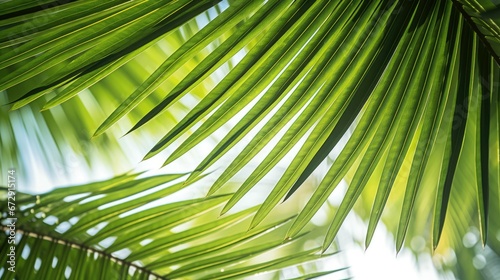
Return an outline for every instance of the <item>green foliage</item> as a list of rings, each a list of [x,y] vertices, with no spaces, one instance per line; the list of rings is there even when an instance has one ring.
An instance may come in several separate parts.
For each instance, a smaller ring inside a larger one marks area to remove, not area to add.
[[[262,227],[249,231],[242,231],[237,225],[255,211],[255,207],[215,219],[212,210],[227,200],[229,195],[219,195],[203,198],[175,201],[172,195],[190,186],[179,180],[185,174],[170,174],[136,179],[137,174],[125,174],[109,180],[82,185],[60,188],[45,194],[34,196],[18,194],[16,204],[16,230],[19,240],[15,246],[16,258],[15,274],[7,270],[9,265],[6,261],[10,249],[8,224],[12,219],[3,219],[2,230],[8,233],[0,236],[3,279],[223,279],[246,276],[272,271],[313,261],[330,256],[317,254],[319,248],[293,253],[282,258],[266,260],[263,254],[295,242],[297,238],[284,240],[271,235],[291,219],[289,218],[275,221]],[[10,217],[5,197],[5,187],[0,194],[2,198],[1,217]],[[337,270],[318,273],[318,275],[337,272]]]
[[[243,169],[248,175],[236,192],[229,197],[221,212],[229,211],[288,155],[294,156],[250,223],[252,229],[261,223],[281,201],[288,199],[329,155],[334,161],[289,229],[287,237],[297,236],[344,178],[349,181],[349,186],[326,234],[323,251],[329,247],[347,215],[364,192],[371,192],[369,223],[365,245],[369,245],[377,225],[389,206],[397,215],[395,233],[397,251],[401,249],[417,212],[419,220],[414,223],[423,231],[428,219],[432,219],[432,248],[437,249],[448,219],[455,226],[471,214],[475,215],[483,245],[488,242],[488,222],[499,213],[490,205],[499,205],[500,171],[500,86],[500,22],[496,17],[497,9],[489,0],[407,1],[378,0],[368,1],[294,1],[230,1],[229,6],[176,49],[115,105],[114,111],[92,128],[97,139],[112,133],[115,125],[139,110],[141,115],[129,131],[158,131],[163,135],[144,156],[147,160],[167,150],[171,152],[164,165],[174,162],[222,128],[229,127],[227,134],[203,157],[185,182],[194,182],[221,162],[221,158],[236,150],[238,154],[231,159],[209,190],[212,196]],[[15,1],[0,4],[5,19],[0,21],[0,89],[5,90],[14,110],[51,95],[42,109],[53,111],[87,87],[92,91],[127,63],[203,11],[215,5],[217,1],[79,1],[62,4]],[[172,128],[158,129],[163,116],[199,85],[208,84],[223,65],[231,65],[241,52],[242,57],[220,81],[199,95],[201,99]],[[450,202],[454,193],[467,193],[467,207],[457,207]],[[189,64],[192,68],[179,79],[176,74]],[[391,195],[397,197],[398,204],[391,204]],[[248,165],[252,162],[259,162],[252,171]]]

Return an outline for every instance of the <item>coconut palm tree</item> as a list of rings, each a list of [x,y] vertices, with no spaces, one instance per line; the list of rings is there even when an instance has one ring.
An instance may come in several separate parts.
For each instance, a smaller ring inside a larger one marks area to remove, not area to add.
[[[115,149],[104,149],[105,155],[118,151],[117,135],[129,134],[122,139],[152,132],[159,136],[144,155],[144,159],[160,158],[167,165],[172,165],[218,131],[224,133],[196,162],[186,179],[188,185],[217,167],[222,167],[207,193],[211,197],[240,172],[248,174],[220,212],[225,213],[243,201],[248,193],[285,158],[286,166],[251,220],[249,228],[256,229],[280,202],[288,200],[323,163],[328,166],[298,215],[291,223],[285,236],[290,239],[297,236],[334,191],[341,191],[343,198],[325,235],[322,251],[327,251],[348,213],[355,207],[364,214],[368,223],[365,245],[369,245],[381,219],[394,234],[397,252],[405,245],[405,240],[422,234],[434,250],[456,245],[470,226],[475,225],[483,245],[498,249],[498,224],[489,222],[498,212],[500,177],[500,102],[498,97],[500,76],[500,32],[497,7],[489,0],[409,1],[376,0],[370,1],[193,1],[11,1],[1,3],[0,40],[0,90],[5,90],[4,100],[12,110],[29,110],[37,121],[51,124],[45,133],[51,140],[77,134],[80,126],[94,130],[93,141],[104,141]],[[4,113],[3,118],[7,158],[24,157],[15,144],[20,143],[12,113]],[[166,53],[166,58],[146,55],[154,47]],[[69,131],[57,131],[54,127],[70,119]],[[345,190],[337,189],[343,180],[349,185]],[[153,69],[137,67],[141,61]],[[55,154],[49,151],[46,156],[49,160]],[[186,112],[177,120],[181,108]]]

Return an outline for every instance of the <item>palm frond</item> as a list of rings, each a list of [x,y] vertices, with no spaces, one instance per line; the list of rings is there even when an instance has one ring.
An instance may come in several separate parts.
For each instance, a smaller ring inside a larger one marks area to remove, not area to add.
[[[70,87],[57,89],[21,108],[10,112],[9,107],[4,105],[13,101],[39,82],[25,83],[0,93],[0,126],[2,130],[0,137],[0,152],[3,156],[0,165],[5,170],[13,166],[17,167],[26,186],[32,191],[38,187],[46,191],[50,185],[69,184],[64,178],[72,177],[72,183],[77,183],[90,176],[98,179],[121,173],[136,167],[138,162],[160,135],[158,132],[129,136],[125,139],[119,139],[128,127],[122,126],[122,131],[91,139],[95,129],[106,115],[112,112],[117,104],[129,94],[131,89],[140,85],[143,78],[149,76],[153,68],[161,64],[158,60],[163,60],[199,28],[195,20],[149,44],[136,56],[127,56],[114,64],[117,69],[96,78],[90,77],[88,81],[93,84],[89,90],[85,90],[87,80],[83,78],[81,87],[73,83]],[[186,100],[181,100],[171,107],[169,111],[161,114],[162,118],[149,124],[170,128],[187,110]],[[164,90],[160,88],[125,118],[128,123],[135,123],[156,104],[160,101]],[[43,109],[51,100],[69,92],[73,95],[80,94],[49,110]],[[174,86],[183,72],[192,67],[190,64],[197,64],[202,55],[192,56],[192,60],[181,72],[174,75],[165,85]],[[197,99],[204,95],[206,84],[191,90],[191,97]],[[200,16],[197,20],[213,17],[207,13]],[[209,78],[205,82],[209,85],[213,79]],[[44,185],[47,181],[52,182]]]
[[[238,119],[224,138],[204,158],[187,180],[194,181],[237,145],[246,144],[210,189],[209,194],[213,194],[253,159],[260,162],[226,204],[222,212],[229,210],[288,154],[294,155],[286,170],[256,213],[250,227],[256,227],[279,202],[291,196],[304,181],[341,141],[351,127],[352,134],[330,169],[290,228],[288,236],[296,236],[347,174],[353,173],[349,187],[327,234],[323,248],[329,247],[345,218],[379,168],[378,188],[372,208],[366,244],[370,242],[393,188],[402,187],[405,191],[396,241],[398,250],[403,244],[417,197],[428,174],[435,176],[432,188],[434,199],[433,215],[433,243],[436,248],[442,233],[454,182],[461,172],[459,160],[471,145],[478,148],[466,157],[473,162],[473,174],[481,235],[485,243],[491,189],[499,186],[499,136],[498,99],[499,51],[498,21],[480,15],[490,7],[483,1],[291,1],[235,1],[175,51],[121,103],[97,129],[95,135],[102,134],[135,108],[140,106],[195,54],[217,39],[223,41],[211,52],[131,128],[138,129],[175,103],[243,50],[245,55],[218,84],[154,145],[145,158],[157,155],[182,137],[187,136],[166,160],[165,165],[176,160],[244,111],[246,115]],[[0,67],[5,75],[0,80],[0,90],[36,80],[42,83],[21,95],[12,107],[20,107],[58,87],[63,87],[63,94],[50,101],[46,109],[74,96],[81,89],[103,78],[169,31],[188,21],[194,15],[213,5],[214,1],[117,2],[104,9],[72,3],[56,6],[53,10],[67,8],[67,20],[52,16],[51,9],[15,10],[10,3],[4,4],[9,17],[0,24],[5,27],[0,34],[5,51]],[[27,24],[47,12],[48,21],[39,29],[27,29],[26,33],[10,38],[22,24]],[[409,174],[402,174],[403,162],[411,161]],[[275,140],[268,153],[262,155],[262,150]],[[437,172],[427,171],[433,165]]]
[[[498,18],[494,16],[498,9],[492,1],[472,0],[473,1],[453,0],[456,8],[458,9],[468,22],[479,38],[498,64],[500,64],[500,22]]]
[[[84,185],[60,188],[45,194],[34,196],[19,194],[16,203],[15,216],[11,216],[6,200],[6,189],[2,188],[2,232],[0,239],[3,262],[2,279],[81,279],[85,278],[100,279],[180,279],[192,278],[223,279],[274,271],[306,262],[318,260],[327,256],[318,254],[319,248],[292,254],[281,259],[266,260],[261,254],[289,245],[297,239],[283,240],[269,237],[280,227],[288,222],[290,218],[275,221],[265,226],[249,231],[239,231],[237,225],[255,211],[255,207],[216,219],[212,210],[228,199],[229,194],[178,201],[172,200],[171,196],[189,186],[180,180],[185,174],[169,174],[136,179],[137,174],[125,174],[108,180]],[[15,273],[11,273],[7,259],[13,247],[15,254]],[[16,243],[9,242],[12,229],[8,225],[13,221],[15,225]]]

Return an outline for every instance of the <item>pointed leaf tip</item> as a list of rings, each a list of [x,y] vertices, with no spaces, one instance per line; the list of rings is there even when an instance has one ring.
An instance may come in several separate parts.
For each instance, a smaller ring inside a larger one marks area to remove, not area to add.
[[[438,241],[433,241],[432,252],[433,253],[435,252],[439,244],[439,239],[436,240]]]
[[[403,242],[404,241],[400,240],[402,241],[398,240],[396,242],[396,256],[398,255],[402,248]]]
[[[254,220],[253,218],[250,224],[249,229],[253,229],[259,225],[261,221],[260,220],[256,220],[255,217],[254,215]]]
[[[103,134],[104,131],[103,131],[98,128],[94,133],[91,138],[94,138],[100,136],[102,134]]]
[[[325,253],[328,249],[329,246],[325,247],[323,246],[322,245],[320,254],[321,256],[325,255]]]
[[[232,206],[230,207],[228,207],[228,203],[226,203],[220,213],[221,216],[225,214],[230,210]],[[206,195],[209,196],[213,194],[213,193],[210,192]],[[250,227],[249,229],[251,229]]]
[[[17,103],[12,103],[14,104],[10,107],[9,112],[15,111],[16,110],[20,108],[21,107],[23,106],[15,105],[18,103],[16,102]]]
[[[188,185],[189,184],[196,180],[202,173],[203,172],[197,171],[196,170],[192,172],[185,181]]]
[[[149,159],[153,157],[155,155],[150,152],[149,152],[143,157],[142,161],[144,161]],[[164,166],[163,164],[162,167]]]
[[[171,163],[177,159],[179,157],[172,157],[172,155],[168,157],[165,161],[162,166],[163,167]]]

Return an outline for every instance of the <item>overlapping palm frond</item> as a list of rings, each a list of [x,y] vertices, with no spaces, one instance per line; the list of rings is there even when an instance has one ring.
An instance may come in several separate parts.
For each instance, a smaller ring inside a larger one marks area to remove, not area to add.
[[[298,149],[288,167],[257,212],[250,226],[256,227],[279,202],[291,196],[304,181],[340,142],[350,127],[352,133],[327,173],[289,230],[288,237],[296,236],[347,174],[353,173],[349,186],[324,242],[324,250],[330,245],[343,221],[369,182],[377,176],[377,190],[373,204],[366,242],[368,246],[393,188],[405,188],[396,240],[398,251],[403,243],[417,196],[426,181],[432,184],[433,206],[417,205],[433,215],[433,247],[437,246],[443,229],[451,192],[459,174],[464,172],[457,163],[462,156],[471,162],[481,236],[486,241],[488,210],[491,188],[499,188],[499,110],[498,21],[481,17],[484,1],[293,1],[230,1],[229,6],[169,56],[96,130],[96,136],[102,134],[145,100],[194,55],[225,34],[229,35],[130,129],[138,129],[167,109],[244,48],[246,53],[233,69],[154,146],[145,158],[156,155],[185,134],[186,138],[164,163],[172,163],[246,109],[245,114],[196,168],[186,181],[194,181],[239,143],[244,148],[224,170],[209,192],[213,194],[253,159],[260,162],[226,204],[222,212],[228,211],[286,155]],[[47,108],[58,104],[109,73],[167,32],[214,3],[210,1],[111,1],[106,8],[96,9],[93,1],[76,2],[36,11],[5,9],[17,1],[8,2],[2,11],[10,17],[1,23],[5,28],[0,34],[5,49],[0,66],[6,74],[0,81],[0,89],[7,89],[37,78],[42,82],[15,101],[13,107],[18,108],[58,87],[63,89],[48,103]],[[27,27],[44,12],[47,20],[39,29],[28,29],[22,36],[8,37]],[[58,9],[67,9],[68,19],[51,19]],[[263,149],[273,141],[270,151],[263,154]]]
[[[284,240],[272,234],[291,219],[277,220],[265,226],[249,231],[235,225],[243,222],[255,208],[245,210],[217,219],[212,210],[228,199],[229,195],[220,195],[176,201],[172,196],[189,186],[178,180],[186,174],[170,174],[136,179],[137,174],[125,174],[109,180],[71,187],[60,188],[45,194],[34,196],[18,193],[14,218],[6,202],[6,190],[2,189],[2,233],[0,238],[2,258],[2,279],[223,279],[248,276],[260,273],[278,271],[287,267],[314,261],[327,256],[318,254],[319,248],[305,251],[297,251],[286,257],[273,259],[262,257],[265,253],[291,244],[298,239]],[[7,262],[11,246],[15,247],[15,273],[6,270],[11,266]],[[17,241],[15,245],[9,242],[10,223],[14,219]],[[322,275],[336,271],[307,271],[301,279],[308,277],[307,273]]]
[[[41,187],[39,182],[47,179],[71,177],[75,179],[76,174],[85,177],[94,176],[95,179],[121,173],[134,168],[150,146],[154,144],[154,138],[162,136],[153,130],[141,135],[132,135],[124,139],[118,140],[128,128],[125,124],[120,131],[91,139],[95,129],[104,118],[113,111],[118,104],[131,93],[131,89],[139,86],[163,60],[199,29],[197,21],[208,21],[216,15],[216,11],[209,11],[158,39],[155,44],[148,45],[135,57],[131,56],[116,64],[115,68],[100,77],[90,79],[80,87],[73,87],[72,95],[80,94],[74,98],[64,94],[69,99],[58,106],[53,107],[49,110],[43,109],[57,93],[68,92],[59,88],[17,110],[11,111],[8,104],[40,84],[40,80],[35,78],[29,83],[23,83],[8,90],[8,94],[0,91],[0,126],[2,131],[0,135],[0,154],[4,155],[0,164],[3,170],[15,166],[27,172],[21,172],[26,186],[30,186],[32,191],[35,186]],[[160,101],[166,90],[159,89],[126,117],[126,122],[132,123],[136,122]],[[186,100],[180,100],[168,112],[162,113],[162,119],[150,123],[169,128],[187,111]],[[164,86],[175,86],[185,72],[194,67],[204,57],[202,53],[192,56],[191,61],[167,81]],[[214,83],[211,76],[205,83],[190,92],[190,97],[197,100],[203,96],[206,91],[205,87]],[[10,48],[5,46],[0,52],[1,55]],[[58,184],[66,182],[55,182],[49,185]],[[90,86],[90,90],[80,90]]]
[[[455,6],[464,16],[476,33],[483,41],[485,46],[489,51],[490,55],[492,55],[497,62],[500,63],[500,33],[498,11],[498,3],[495,5],[494,1],[468,0],[454,0]]]

